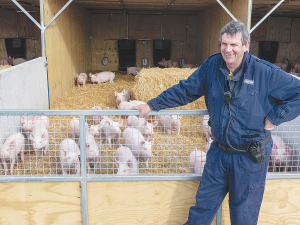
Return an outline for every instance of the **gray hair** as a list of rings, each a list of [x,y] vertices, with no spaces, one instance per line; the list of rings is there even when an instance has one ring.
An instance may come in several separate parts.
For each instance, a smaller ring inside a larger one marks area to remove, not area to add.
[[[237,20],[238,21],[232,21],[228,23],[221,29],[220,34],[219,42],[221,42],[223,34],[226,33],[232,36],[233,36],[239,33],[241,34],[242,44],[245,45],[249,40],[250,42],[250,35],[248,30],[246,26],[241,21]]]

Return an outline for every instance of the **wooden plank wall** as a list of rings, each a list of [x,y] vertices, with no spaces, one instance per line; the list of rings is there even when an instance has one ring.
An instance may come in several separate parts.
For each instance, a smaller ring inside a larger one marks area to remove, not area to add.
[[[179,16],[171,15],[133,15],[113,14],[97,14],[92,16],[92,70],[108,70],[117,71],[119,68],[119,64],[117,42],[118,39],[136,39],[136,66],[142,67],[142,60],[145,56],[148,60],[148,64],[146,67],[153,66],[153,39],[166,39],[171,40],[171,59],[178,61],[184,56],[186,63],[202,63],[201,59],[202,33],[199,31],[201,27],[198,15],[177,15]],[[109,64],[105,66],[102,65],[101,61],[105,54],[109,60]],[[127,19],[128,21],[128,30],[127,27]],[[106,47],[103,46],[106,42]],[[142,41],[146,42],[144,45]]]
[[[211,55],[215,53],[220,51],[219,43],[220,31],[222,27],[232,20],[232,19],[222,7],[218,5],[204,12],[203,34],[203,52],[202,56],[204,60]],[[247,13],[248,5],[248,1],[240,0],[235,0],[223,3],[229,11],[233,14],[235,18],[242,21],[247,26],[247,17],[248,19]]]
[[[260,41],[275,41],[279,42],[279,46],[276,58],[276,62],[281,62],[285,59],[287,59],[291,62],[300,62],[300,18],[276,17],[268,17],[265,21],[256,28],[251,34],[251,46],[254,42],[257,47],[252,51],[250,48],[250,52],[257,56],[259,52],[258,46]],[[252,27],[261,19],[259,18],[253,18],[252,21]]]
[[[8,57],[6,50],[5,42],[5,38],[26,38],[26,59],[30,60],[31,59],[36,58],[41,56],[41,36],[40,29],[22,12],[17,12],[10,10],[0,9],[0,19],[1,23],[0,30],[0,59]],[[40,12],[30,12],[30,14],[36,21],[40,21]]]
[[[90,42],[91,32],[90,28],[91,20],[90,14],[84,8],[80,7],[74,3],[69,5],[46,30],[45,33],[46,54],[48,61],[48,75],[49,85],[50,107],[65,93],[69,90],[74,87],[75,78],[77,73],[86,72],[91,69],[91,40]],[[56,0],[48,1],[44,0],[44,7],[45,23],[46,25],[67,2],[67,0]]]

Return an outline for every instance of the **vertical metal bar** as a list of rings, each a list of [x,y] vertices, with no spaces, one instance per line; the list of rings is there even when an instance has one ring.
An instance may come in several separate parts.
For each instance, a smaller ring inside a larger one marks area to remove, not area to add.
[[[255,28],[261,24],[275,9],[281,5],[281,3],[285,0],[282,0],[272,8],[259,22],[250,30],[250,35],[252,31],[256,29]]]
[[[252,11],[252,0],[248,0],[248,14],[247,27],[249,31],[251,29],[251,25]]]
[[[42,52],[42,56],[44,57],[46,56],[45,49],[45,33],[44,18],[44,9],[43,0],[40,0],[40,18],[42,30],[41,28],[41,36]]]
[[[73,0],[69,0],[62,8],[63,9],[59,10],[59,12],[49,21],[45,27],[46,28],[61,14],[64,10]]]
[[[216,225],[222,225],[222,204],[221,204],[217,212],[217,218]]]
[[[87,183],[86,181],[82,181],[81,184],[81,192],[82,208],[82,215],[83,225],[88,225],[88,213],[87,196]]]
[[[42,29],[42,28],[38,22],[23,8],[16,0],[12,0],[21,10],[21,11],[25,12],[23,13],[27,15],[27,17],[28,17],[40,28],[38,29]]]
[[[84,178],[86,178],[87,173],[86,168],[86,141],[86,137],[85,132],[86,134],[85,125],[85,117],[84,115],[80,115],[79,118],[80,136],[79,141],[80,139],[80,154],[81,172],[81,176]],[[85,180],[81,182],[82,206],[82,215],[83,225],[88,225],[88,214],[87,195],[87,184],[86,180]]]
[[[223,6],[223,4],[220,0],[216,0],[221,6],[228,14],[232,19],[236,21],[237,20],[226,7],[224,4]]]

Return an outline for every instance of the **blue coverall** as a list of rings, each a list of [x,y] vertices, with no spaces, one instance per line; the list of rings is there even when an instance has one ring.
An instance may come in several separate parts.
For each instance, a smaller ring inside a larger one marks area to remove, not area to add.
[[[258,217],[264,191],[267,169],[273,144],[272,139],[262,148],[267,161],[257,164],[249,153],[227,154],[216,147],[215,141],[226,146],[225,135],[226,126],[229,119],[229,108],[223,98],[223,93],[229,90],[225,79],[223,67],[224,63],[221,53],[216,53],[205,60],[201,66],[186,80],[182,80],[176,85],[164,91],[157,97],[148,101],[148,105],[154,110],[158,111],[162,109],[185,105],[204,96],[211,123],[211,131],[215,140],[212,144],[207,154],[206,162],[199,187],[196,196],[196,204],[190,210],[187,224],[196,225],[210,225],[225,196],[229,191],[229,202],[231,223],[237,225],[257,224]],[[270,131],[264,130],[266,116],[271,123],[277,126],[284,122],[292,120],[300,114],[300,80],[268,62],[247,53],[245,57],[244,75],[240,79],[241,84],[235,94],[231,102],[231,114],[232,118],[228,134],[230,144],[234,147],[250,144],[251,140],[260,141],[269,135]]]

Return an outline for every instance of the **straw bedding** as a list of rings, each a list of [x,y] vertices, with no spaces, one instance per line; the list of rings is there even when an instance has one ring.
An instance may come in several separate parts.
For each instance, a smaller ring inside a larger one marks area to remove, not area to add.
[[[124,72],[116,72],[114,83],[107,82],[93,85],[89,80],[87,85],[79,87],[75,86],[69,91],[51,109],[91,109],[94,105],[99,106],[103,109],[107,107],[111,109],[117,109],[116,98],[114,94],[115,90],[120,92],[125,88],[131,91],[132,97],[130,98],[146,102],[168,88],[176,84],[181,80],[186,78],[196,70],[190,69],[168,68],[164,69],[158,68],[148,68],[139,72],[137,76],[132,76],[124,75]],[[196,148],[204,150],[206,146],[206,141],[205,136],[202,131],[202,116],[189,116],[185,115],[181,121],[181,130],[178,137],[174,129],[170,136],[166,131],[161,131],[158,127],[154,128],[155,136],[152,150],[153,156],[149,163],[149,168],[144,168],[143,158],[139,159],[139,163],[140,173],[154,174],[161,173],[188,173],[188,154]],[[25,156],[25,167],[20,160],[13,174],[61,174],[59,155],[59,145],[63,139],[72,137],[69,126],[72,116],[49,116],[50,120],[49,135],[49,151],[48,155],[43,155],[43,151],[39,150],[37,159],[31,146],[26,145]],[[119,145],[116,141],[112,141],[112,147],[108,146],[105,138],[102,138],[101,155],[100,163],[95,164],[91,164],[91,173],[104,174],[113,174],[117,172],[114,162],[114,151],[118,149]],[[204,97],[185,106],[179,107],[181,109],[205,109]],[[126,127],[126,120],[124,116],[120,118],[114,116],[112,120],[116,121],[123,120],[122,132]],[[100,138],[96,138],[96,142],[100,142]],[[91,119],[86,121],[91,124]]]

